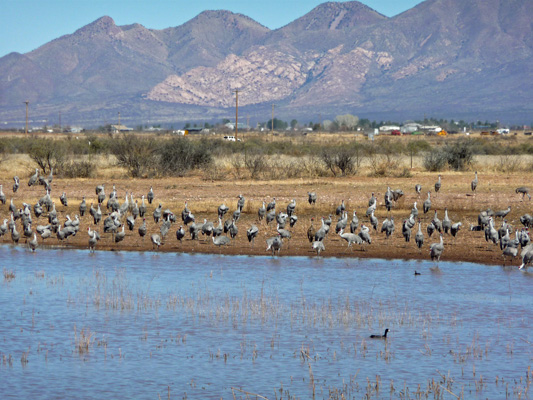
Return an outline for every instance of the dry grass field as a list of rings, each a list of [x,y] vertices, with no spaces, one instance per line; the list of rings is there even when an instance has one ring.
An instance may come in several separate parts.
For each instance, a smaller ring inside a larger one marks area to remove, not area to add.
[[[158,233],[161,225],[154,222],[152,212],[159,203],[176,214],[178,221],[171,229],[159,251],[267,255],[265,239],[276,235],[275,222],[267,226],[265,221],[258,221],[257,212],[263,201],[268,202],[276,197],[277,211],[284,210],[291,199],[295,199],[298,221],[291,231],[293,239],[284,243],[281,255],[315,256],[306,234],[313,217],[315,229],[319,227],[321,218],[333,214],[332,228],[325,240],[325,251],[322,257],[352,257],[414,259],[429,259],[429,244],[439,241],[436,233],[429,239],[425,228],[437,209],[439,218],[443,219],[445,206],[453,223],[462,221],[463,225],[456,239],[444,234],[445,249],[441,260],[450,261],[467,261],[498,265],[503,263],[500,247],[485,241],[483,232],[469,231],[470,224],[476,225],[479,212],[490,208],[495,211],[512,206],[507,220],[514,228],[521,229],[520,216],[531,212],[532,203],[515,193],[516,187],[528,185],[532,177],[531,156],[476,156],[470,171],[458,172],[447,170],[442,172],[442,187],[438,194],[433,193],[438,173],[425,172],[421,166],[422,157],[415,157],[411,170],[409,156],[397,157],[395,168],[406,169],[409,173],[404,177],[387,176],[373,177],[368,159],[363,162],[354,176],[342,177],[321,176],[289,179],[249,179],[246,173],[235,174],[233,162],[225,157],[215,158],[214,162],[218,169],[216,178],[205,171],[196,171],[182,178],[134,179],[127,177],[126,170],[117,167],[113,156],[97,155],[90,160],[97,164],[96,177],[89,179],[72,179],[54,178],[51,195],[56,204],[60,222],[79,213],[78,209],[82,196],[86,197],[87,205],[97,202],[95,186],[104,183],[107,196],[111,192],[113,184],[117,187],[119,203],[123,203],[125,194],[131,192],[139,202],[152,185],[155,195],[155,204],[149,205],[146,220],[149,233],[144,239],[140,239],[137,229],[141,222],[138,218],[133,232],[126,229],[126,237],[121,243],[114,243],[111,234],[103,234],[101,225],[94,227],[92,217],[86,215],[81,218],[80,230],[76,236],[60,243],[54,236],[46,240],[37,251],[49,246],[87,248],[89,238],[86,232],[88,227],[98,230],[102,237],[97,246],[97,250],[127,251],[132,250],[152,250],[149,234]],[[177,242],[175,233],[181,222],[181,212],[186,201],[198,224],[205,220],[217,222],[217,207],[224,202],[230,209],[225,219],[235,210],[239,193],[245,197],[246,203],[238,223],[239,233],[231,245],[219,248],[201,234],[199,240],[191,240],[188,232],[182,243]],[[27,187],[28,178],[35,169],[35,163],[26,155],[12,154],[6,155],[0,164],[0,179],[8,202],[0,207],[0,218],[10,219],[8,208],[11,198],[19,209],[24,201],[32,206],[45,194],[42,186]],[[336,221],[335,210],[341,201],[345,201],[349,225],[353,210],[357,211],[360,224],[370,225],[365,214],[372,191],[379,201],[376,215],[379,220],[378,232],[371,231],[372,245],[347,249],[345,241],[334,233]],[[417,201],[425,239],[424,245],[420,251],[414,244],[415,226],[410,243],[406,243],[401,233],[402,221],[408,217],[415,201]],[[402,189],[405,195],[391,209],[397,230],[388,241],[384,234],[379,232],[382,222],[387,215],[383,199],[388,185],[393,189]],[[246,238],[246,231],[253,223],[259,227],[259,234],[253,248]],[[423,215],[422,206],[429,189],[432,193],[432,208],[428,214]],[[474,169],[479,172],[479,185],[475,196],[471,194],[470,183],[474,177]],[[12,193],[13,175],[21,177],[21,186],[17,193]],[[308,205],[307,192],[316,191],[318,198],[316,205]],[[58,200],[63,191],[68,195],[68,207],[62,206]],[[33,226],[47,224],[46,216],[33,220]],[[416,183],[422,184],[422,196],[418,197],[414,189]],[[8,232],[0,240],[4,243],[12,243]],[[312,140],[329,140],[331,136],[324,136]],[[103,219],[108,214],[104,200]],[[516,266],[521,262],[515,258],[511,263]],[[286,155],[278,159],[291,159]],[[496,229],[502,223],[498,219]],[[521,137],[515,140],[528,140]]]

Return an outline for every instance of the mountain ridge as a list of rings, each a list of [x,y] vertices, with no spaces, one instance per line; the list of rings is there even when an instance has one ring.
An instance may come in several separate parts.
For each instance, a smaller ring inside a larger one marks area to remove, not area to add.
[[[233,90],[239,89],[239,105],[253,118],[266,121],[265,111],[275,102],[280,116],[313,119],[319,112],[326,116],[349,112],[364,117],[390,114],[402,119],[418,118],[430,112],[446,117],[461,116],[467,119],[491,119],[521,121],[533,111],[533,82],[533,23],[526,17],[533,14],[533,3],[519,0],[427,0],[391,19],[356,1],[323,3],[305,15],[278,29],[271,30],[245,15],[223,10],[204,11],[180,26],[157,30],[147,28],[140,24],[118,26],[110,16],[104,16],[69,34],[53,40],[26,54],[10,53],[0,59],[0,121],[20,121],[20,103],[27,100],[31,102],[32,115],[49,119],[61,110],[64,120],[85,121],[98,126],[122,109],[125,121],[140,123],[149,119],[160,122],[184,121],[200,115],[213,120],[230,116],[235,103]]]

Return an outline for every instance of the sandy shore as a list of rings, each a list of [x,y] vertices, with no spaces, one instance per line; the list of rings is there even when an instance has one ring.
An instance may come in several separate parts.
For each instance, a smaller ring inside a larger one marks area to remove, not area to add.
[[[78,211],[80,201],[84,195],[88,205],[98,203],[94,188],[99,184],[106,183],[106,194],[111,193],[113,182],[117,188],[119,203],[123,202],[126,191],[132,193],[139,203],[152,185],[155,195],[154,204],[148,205],[146,219],[148,234],[143,240],[137,230],[143,219],[137,219],[133,232],[126,229],[126,237],[121,243],[114,243],[110,234],[103,234],[102,222],[96,227],[88,213],[82,217],[78,234],[61,243],[54,236],[43,243],[39,236],[40,250],[47,247],[88,248],[87,227],[98,230],[102,237],[97,246],[97,250],[127,251],[151,251],[153,247],[149,237],[151,233],[159,233],[161,222],[156,224],[151,214],[159,203],[176,214],[178,221],[172,226],[159,251],[166,252],[178,252],[253,255],[267,255],[265,239],[276,234],[275,222],[267,226],[265,221],[258,221],[257,211],[263,201],[268,202],[276,196],[277,210],[285,210],[291,199],[295,199],[298,221],[291,231],[293,239],[284,243],[280,256],[316,256],[307,238],[307,231],[313,217],[315,229],[319,227],[321,217],[333,214],[332,228],[324,243],[326,250],[320,256],[331,257],[406,259],[429,259],[429,245],[438,241],[438,234],[428,238],[426,227],[437,209],[439,219],[443,219],[446,206],[452,222],[463,222],[462,229],[455,240],[449,235],[444,235],[445,250],[442,256],[442,261],[463,261],[502,266],[503,260],[499,246],[487,243],[482,232],[469,231],[470,224],[476,224],[479,211],[489,208],[496,211],[511,205],[512,209],[506,220],[514,227],[521,229],[520,216],[531,211],[531,203],[515,193],[515,188],[527,183],[527,176],[480,175],[477,193],[473,196],[469,188],[474,173],[443,172],[442,187],[438,194],[433,193],[438,174],[419,173],[409,178],[379,178],[359,177],[285,181],[204,181],[200,177],[153,180],[118,179],[108,183],[97,180],[73,180],[53,179],[51,197],[55,201],[60,223],[64,222],[67,214],[73,217]],[[191,240],[188,233],[181,243],[177,241],[175,233],[181,223],[181,212],[186,201],[197,222],[202,223],[205,219],[217,223],[217,207],[224,202],[230,209],[224,220],[235,210],[239,193],[245,197],[246,203],[237,225],[239,232],[232,245],[219,248],[213,245],[211,239],[200,235],[200,240]],[[348,250],[346,242],[334,233],[336,221],[335,210],[344,199],[350,223],[354,209],[358,213],[360,224],[370,225],[365,214],[372,191],[378,199],[377,216],[379,220],[378,232],[371,230],[372,244],[362,247],[356,245]],[[13,194],[11,184],[3,183],[8,202],[0,208],[2,217],[10,219],[8,209],[11,197],[18,208],[25,202],[32,205],[45,194],[42,186],[27,187],[27,179],[23,179],[19,190]],[[418,249],[414,242],[415,226],[411,242],[406,243],[401,232],[402,221],[408,217],[415,201],[417,201],[425,239],[423,249]],[[388,240],[380,231],[382,222],[387,215],[383,200],[388,184],[393,189],[403,189],[404,195],[396,204],[392,211],[396,227],[395,233]],[[252,223],[259,227],[259,233],[253,248],[246,238],[246,231]],[[432,207],[430,212],[423,214],[422,205],[429,189],[432,194]],[[317,192],[317,205],[309,205],[306,198],[309,191]],[[47,223],[46,214],[38,218],[33,217],[33,227]],[[59,197],[63,191],[67,194],[68,208],[60,204]],[[12,243],[9,232],[0,239],[2,243]],[[420,198],[415,192],[415,182],[423,186]],[[519,266],[519,258],[506,263]],[[107,200],[103,204],[103,219],[108,212],[105,207]],[[22,236],[22,225],[17,221],[17,228]],[[25,239],[23,235],[18,246],[24,245]],[[502,224],[498,219],[496,229]]]

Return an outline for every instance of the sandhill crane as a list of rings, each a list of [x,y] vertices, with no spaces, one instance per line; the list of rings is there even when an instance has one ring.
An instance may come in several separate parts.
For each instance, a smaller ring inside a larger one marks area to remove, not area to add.
[[[289,241],[288,248],[290,248],[290,240],[292,236],[290,232],[290,231],[280,228],[280,226],[278,223],[277,227],[277,231],[280,236],[282,239],[286,239]]]
[[[438,177],[438,181],[436,182],[434,188],[435,186],[435,193],[438,193],[441,188],[441,176],[439,173]]]
[[[452,223],[448,215],[448,210],[449,209],[445,208],[445,213],[444,217],[442,221],[442,228],[444,232],[444,233],[448,234],[451,228],[452,224]]]
[[[240,217],[241,213],[240,209],[238,208],[233,212],[232,217],[235,221],[238,221]]]
[[[530,190],[530,188],[529,187],[521,186],[523,187],[519,187],[514,191],[518,194],[522,194],[522,202],[527,194],[529,200],[531,200],[531,195],[529,194]]]
[[[377,231],[377,227],[379,223],[378,218],[374,216],[374,211],[372,211],[370,217],[370,222],[374,230]]]
[[[312,244],[312,248],[319,256],[322,251],[325,251],[325,246],[323,241],[314,241]]]
[[[416,184],[415,187],[415,191],[417,194],[419,198],[421,194],[422,186],[420,184]]]
[[[307,232],[307,237],[310,243],[313,243],[316,231],[316,230],[314,226],[314,218],[311,218],[311,224],[308,229]]]
[[[102,204],[105,199],[106,196],[105,193],[104,185],[101,185],[101,189],[102,190],[98,191],[98,186],[97,189],[97,199],[99,204]]]
[[[32,252],[36,252],[35,251],[38,246],[37,236],[36,233],[33,233],[33,239],[28,242],[28,245]]]
[[[411,229],[408,224],[406,219],[403,223],[402,226],[402,234],[406,242],[409,242],[411,237]]]
[[[432,243],[430,246],[430,256],[432,261],[433,261],[437,260],[437,264],[439,262],[444,249],[443,238],[442,232],[440,235],[440,242],[438,243]]]
[[[336,212],[335,212],[337,216],[338,216],[342,215],[345,210],[345,205],[344,200],[342,200],[340,205],[336,208]]]
[[[362,223],[361,230],[358,235],[362,239],[363,243],[366,243],[371,244],[372,242],[370,235],[370,231],[368,227],[363,224]]]
[[[250,243],[251,242],[252,244],[252,249],[254,246],[255,239],[257,236],[259,231],[256,225],[252,224],[250,228],[247,231],[247,237]]]
[[[431,195],[429,190],[427,193],[428,196],[426,200],[424,201],[423,206],[423,211],[425,215],[430,209],[431,207],[431,201],[430,197]]]
[[[213,235],[212,240],[214,245],[217,246],[221,247],[219,246],[229,245],[229,244],[231,241],[231,239],[226,236],[224,236],[214,237]]]
[[[238,232],[238,228],[236,224],[234,223],[237,221],[233,220],[229,227],[228,232],[230,235],[231,239],[233,239],[237,236]]]
[[[80,216],[83,217],[85,213],[87,208],[85,196],[84,195],[80,204],[79,207]]]
[[[511,210],[511,206],[508,206],[508,208],[504,210],[495,211],[494,216],[498,218],[498,217],[503,219],[504,218],[509,214]]]
[[[176,232],[176,236],[177,240],[181,243],[185,235],[185,230],[184,232],[183,226],[180,226],[178,230]]]
[[[93,231],[88,241],[89,249],[90,251],[94,253],[98,240],[95,231]]]
[[[138,206],[138,202],[136,199],[131,210],[131,214],[133,217],[135,219],[140,216],[140,211]]]
[[[418,213],[417,202],[415,201],[413,205],[413,207],[411,211],[411,215],[412,214],[414,218],[418,218]]]
[[[13,193],[16,193],[20,185],[20,181],[18,176],[14,176],[13,178],[14,182],[13,187]]]
[[[145,202],[145,198],[143,194],[141,197],[141,204],[139,207],[139,215],[140,217],[144,217],[146,213],[147,208]]]
[[[281,211],[276,215],[276,219],[277,225],[278,223],[280,227],[283,228],[285,227],[288,216],[287,214]]]
[[[162,214],[162,205],[160,202],[158,206],[154,211],[153,214],[154,222],[157,223],[158,223],[161,218]]]
[[[276,251],[279,254],[282,248],[282,240],[279,234],[277,236],[271,237],[267,239],[266,240],[267,246],[266,251],[272,250],[272,255],[273,257]]]
[[[194,223],[195,221],[195,216],[189,211],[185,218],[183,220],[184,224],[187,225],[190,223]]]
[[[296,206],[296,202],[295,199],[292,199],[290,203],[287,206],[287,214],[289,217],[293,215],[295,211]]]
[[[204,219],[204,223],[202,226],[202,234],[208,236],[208,237],[212,235],[213,233],[214,225],[211,221],[207,221],[207,219]]]
[[[218,225],[215,227],[213,229],[212,235],[216,237],[222,235],[222,234],[224,231],[224,226],[223,226],[221,218],[218,218]]]
[[[161,245],[161,239],[159,235],[155,233],[151,235],[152,249],[154,249],[156,245],[157,246],[158,250]]]
[[[276,199],[277,198],[273,197],[273,200],[267,204],[267,208],[266,209],[267,213],[271,210],[275,209],[276,207]]]
[[[346,228],[348,221],[348,219],[346,211],[343,211],[342,216],[338,221],[336,225],[335,232],[338,233]]]
[[[489,218],[489,223],[485,230],[485,240],[488,242],[492,241],[495,244],[497,244],[499,240],[499,235],[497,231],[494,227],[492,218]]]
[[[186,225],[188,224],[184,221],[188,218],[190,211],[188,208],[188,204],[186,201],[185,204],[184,209],[183,209],[181,214],[182,220],[185,224]]]
[[[356,235],[358,234],[350,233],[346,232],[345,234],[343,230],[340,230],[338,233],[341,238],[345,240],[348,244],[347,247],[349,248],[354,243],[358,244],[362,244],[364,242],[363,241],[360,236]]]
[[[147,233],[147,229],[146,222],[145,218],[143,218],[143,223],[139,226],[138,231],[140,237],[143,238],[145,237]]]
[[[450,234],[455,238],[463,223],[459,222],[457,223],[452,224],[450,230]]]
[[[316,204],[317,196],[315,192],[308,192],[308,201],[310,205],[312,205]]]
[[[239,194],[237,204],[237,210],[238,208],[239,212],[242,212],[243,209],[245,204],[245,199],[243,195],[241,194]]]
[[[377,199],[374,194],[372,191],[371,196],[368,202],[368,207],[374,207],[374,210],[377,203]]]
[[[533,243],[530,243],[530,244],[523,248],[521,252],[522,263],[519,268],[519,270],[521,270],[528,267],[533,261]]]
[[[264,219],[262,218],[265,218],[266,212],[265,202],[263,200],[262,205],[258,210],[258,218],[260,221]]]
[[[471,189],[474,194],[475,195],[478,184],[478,174],[476,170],[474,180],[471,181]]]
[[[0,225],[0,236],[2,236],[7,233],[7,232],[9,229],[7,223],[7,221],[9,220],[5,219],[3,220],[3,224]]]
[[[384,196],[385,207],[390,214],[391,209],[393,205],[393,196],[390,187],[387,187],[387,190]]]
[[[432,222],[436,230],[440,232],[441,234],[443,229],[441,220],[439,219],[437,214],[437,210],[435,210],[434,215],[434,216],[431,222]]]
[[[152,203],[154,199],[154,194],[152,186],[151,185],[147,195],[147,200],[149,204],[153,204]]]
[[[357,213],[354,209],[353,213],[352,220],[350,223],[350,231],[351,233],[355,233],[357,230],[359,226],[359,220],[357,216]]]
[[[394,217],[391,217],[391,219],[385,219],[382,224],[381,233],[385,232],[387,240],[391,235],[392,235],[395,229],[394,221]]]
[[[321,227],[317,230],[315,231],[314,238],[315,241],[320,241],[324,240],[324,239],[327,234],[329,230],[328,226],[325,223],[325,221],[323,217],[321,223]]]
[[[289,222],[291,229],[295,225],[298,219],[298,217],[294,214],[289,217]]]
[[[0,184],[0,202],[5,205],[6,203],[6,197],[4,193],[3,192],[3,185]]]
[[[275,208],[274,208],[267,212],[266,217],[266,221],[267,225],[271,222],[276,219],[276,213]]]
[[[38,182],[37,181],[39,176],[39,172],[37,167],[35,170],[35,174],[34,174],[30,177],[28,182],[28,186],[31,186]]]
[[[418,224],[418,230],[415,236],[415,242],[417,246],[419,249],[423,246],[424,240],[424,236],[421,227],[421,223],[419,219]]]
[[[229,211],[229,207],[227,207],[223,202],[218,208],[217,213],[218,211],[218,216],[219,218],[223,218],[225,214]]]
[[[428,237],[431,237],[433,233],[434,233],[436,229],[432,221],[430,221],[426,228],[428,235]]]

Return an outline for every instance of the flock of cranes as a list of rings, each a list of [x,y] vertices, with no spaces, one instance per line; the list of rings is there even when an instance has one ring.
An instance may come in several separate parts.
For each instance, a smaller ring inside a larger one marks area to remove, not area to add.
[[[95,251],[102,234],[110,234],[113,243],[121,243],[126,237],[126,230],[137,233],[142,238],[148,235],[147,218],[153,218],[154,223],[159,226],[159,231],[149,235],[153,249],[163,246],[174,225],[179,226],[174,233],[179,243],[189,235],[191,240],[199,240],[200,235],[219,247],[231,245],[239,232],[238,223],[243,213],[246,200],[242,194],[238,196],[235,210],[230,214],[230,207],[223,203],[216,209],[217,223],[203,218],[203,222],[197,220],[186,202],[180,216],[180,224],[177,215],[169,209],[163,209],[162,202],[155,206],[155,195],[152,187],[139,203],[130,192],[126,192],[121,203],[115,184],[107,196],[104,183],[95,187],[95,200],[88,205],[85,195],[79,205],[79,213],[72,218],[68,215],[61,221],[51,196],[52,172],[46,177],[41,176],[37,168],[28,181],[28,186],[43,185],[45,194],[32,206],[24,202],[21,208],[16,207],[12,197],[9,206],[10,219],[6,218],[0,226],[0,236],[10,234],[13,243],[17,243],[24,237],[29,248],[34,251],[39,247],[38,234],[42,242],[54,236],[62,243],[78,233],[82,219],[88,213],[94,225],[87,228],[89,250]],[[349,220],[344,199],[334,210],[337,220],[333,221],[333,213],[320,219],[320,226],[316,227],[314,217],[307,231],[307,238],[313,251],[318,255],[326,250],[327,238],[334,234],[347,243],[347,249],[357,244],[363,252],[366,246],[372,245],[372,235],[385,234],[385,246],[396,232],[395,220],[390,211],[404,194],[401,189],[393,190],[388,186],[382,204],[388,213],[381,224],[375,214],[378,207],[378,200],[375,195],[371,194],[365,215],[360,222],[358,212],[354,209]],[[521,247],[522,269],[533,263],[533,245],[530,241],[528,229],[533,223],[533,216],[526,214],[520,217],[523,229],[513,228],[505,219],[511,211],[510,207],[494,212],[490,209],[481,211],[478,216],[478,224],[469,226],[471,231],[484,231],[487,242],[499,245],[503,257],[517,257]],[[416,247],[421,251],[427,239],[436,233],[439,239],[428,246],[430,258],[438,263],[445,250],[444,235],[450,235],[454,242],[463,225],[460,221],[453,223],[445,207],[443,219],[439,219],[437,210],[432,210],[431,191],[427,191],[427,198],[422,204],[422,215],[433,213],[433,218],[426,217],[427,222],[424,230],[416,201],[401,225],[401,234],[407,243],[411,242],[412,233],[415,228],[414,240]],[[298,221],[296,199],[292,199],[286,206],[279,206],[274,196],[271,202],[262,204],[257,211],[257,222],[250,225],[246,231],[246,236],[253,247],[260,230],[258,226],[276,225],[276,234],[266,239],[266,251],[274,255],[279,254],[285,246],[289,249],[294,227]],[[307,200],[311,208],[315,206],[319,198],[315,192],[308,192]],[[531,199],[529,187],[518,187],[515,192]],[[470,187],[475,197],[479,181],[477,171]],[[442,186],[442,178],[440,174],[433,188],[436,197]],[[62,192],[58,199],[64,207],[68,207],[67,192]],[[14,176],[13,194],[20,189],[20,178]],[[33,226],[33,217],[46,219],[47,223]],[[0,202],[6,205],[7,199],[0,184]],[[420,198],[423,187],[417,183],[413,189]],[[497,230],[494,223],[498,218],[502,220],[502,226]],[[148,208],[153,209],[150,217]],[[21,232],[17,226],[19,219]]]

